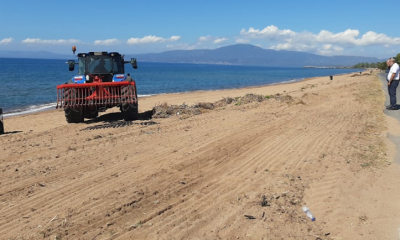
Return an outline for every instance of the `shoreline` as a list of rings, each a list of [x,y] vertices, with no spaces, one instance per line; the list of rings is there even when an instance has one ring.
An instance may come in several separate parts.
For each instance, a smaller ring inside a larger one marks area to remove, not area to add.
[[[305,80],[308,78],[303,78],[305,79],[295,79],[282,82],[274,83],[265,85],[255,86],[248,86],[240,88],[228,88],[222,89],[202,90],[188,91],[184,92],[164,93],[150,94],[146,95],[138,96],[139,99],[147,98],[149,97],[162,95],[177,94],[187,94],[201,92],[225,91],[234,90],[238,90],[246,88],[255,88],[271,86],[283,84],[288,84],[296,82],[300,82]],[[26,115],[45,111],[58,110],[54,107],[56,107],[57,103],[56,102],[52,103],[42,104],[42,106],[50,105],[54,105],[50,107],[43,107],[36,109],[11,112],[12,113],[4,113],[3,111],[4,118],[7,118],[15,116]],[[348,73],[343,73],[346,74]]]
[[[240,88],[225,89],[205,90],[200,90],[184,92],[170,93],[163,93],[139,96],[139,100],[148,98],[156,96],[162,96],[178,94],[189,94],[193,93],[212,92],[217,92],[232,91],[246,89],[253,89],[262,88],[281,85],[285,85],[295,83],[302,82],[318,78],[322,78],[326,77],[328,78],[331,76],[319,76],[317,77],[306,78],[300,79],[294,79],[265,85],[255,86],[248,86]],[[42,104],[42,106],[51,105],[55,105],[50,107],[42,107],[38,109],[28,110],[17,112],[5,113],[3,109],[3,118],[5,119],[39,113],[44,112],[60,110],[55,108],[57,102],[53,102],[55,103]],[[360,72],[358,71],[356,72],[348,73],[344,73],[333,75],[334,76],[350,75]],[[110,111],[115,112],[111,110],[113,109],[109,109],[105,112]],[[140,110],[140,104],[139,106],[139,112]]]

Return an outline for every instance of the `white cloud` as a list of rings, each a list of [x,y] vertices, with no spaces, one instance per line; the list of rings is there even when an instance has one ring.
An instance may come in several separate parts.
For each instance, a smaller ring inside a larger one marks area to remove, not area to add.
[[[332,44],[323,44],[321,48],[317,50],[318,55],[319,54],[326,55],[338,54],[342,52],[343,52],[344,48],[342,47],[336,46]]]
[[[189,43],[181,41],[181,36],[171,36],[168,38],[160,37],[156,35],[149,35],[138,38],[130,38],[127,40],[121,40],[116,38],[100,40],[90,40],[90,42],[85,42],[75,39],[53,39],[27,38],[17,42],[27,45],[26,47],[31,47],[35,45],[53,46],[55,48],[60,45],[78,45],[82,44],[96,46],[107,46],[113,45],[122,47],[126,44],[131,45],[141,45],[148,44],[149,49],[154,49],[157,45],[157,51],[176,49],[188,50],[193,49],[212,49],[218,46],[228,45],[230,43],[247,44],[247,43],[267,49],[300,51],[326,55],[351,54],[356,54],[360,53],[364,55],[372,51],[379,54],[386,54],[389,49],[396,49],[396,46],[400,46],[400,38],[391,37],[385,34],[371,31],[363,33],[356,29],[346,29],[340,32],[333,32],[326,30],[321,30],[318,32],[301,31],[297,32],[290,29],[279,29],[276,25],[271,25],[266,27],[258,29],[252,27],[240,30],[240,34],[231,38],[207,35],[198,37],[197,41]],[[0,46],[7,46],[7,44],[15,43],[17,41],[11,37],[0,40]]]
[[[24,40],[22,40],[22,43],[31,44],[45,44],[60,45],[64,45],[81,43],[81,41],[74,39],[70,39],[66,40],[62,39],[54,40],[43,40],[39,38],[28,38]]]
[[[0,43],[1,44],[5,44],[3,45],[11,43],[13,40],[13,38],[5,38],[1,40]]]
[[[384,34],[371,31],[361,35],[359,31],[354,29],[348,29],[341,32],[335,33],[326,30],[322,30],[317,34],[305,31],[301,32],[296,32],[289,29],[280,29],[273,24],[262,29],[255,29],[251,27],[247,30],[243,28],[240,32],[241,37],[236,40],[237,43],[243,43],[257,41],[263,41],[264,46],[268,45],[268,48],[279,50],[312,51],[311,52],[330,54],[337,54],[342,52],[346,49],[353,48],[377,46],[388,47],[398,45],[400,45],[400,38],[396,38],[390,37]]]
[[[289,43],[284,43],[282,44],[278,44],[274,46],[271,47],[271,49],[278,50],[287,50],[292,49],[294,48],[293,44]]]
[[[248,43],[251,42],[247,39],[241,38],[239,38],[235,40],[235,43],[242,44]]]
[[[193,50],[197,48],[197,45],[192,45],[184,43],[182,44],[167,44],[166,47],[170,50]]]
[[[391,38],[384,34],[380,34],[370,31],[366,33],[359,37],[360,34],[358,30],[347,29],[343,32],[340,32],[335,34],[326,30],[322,30],[319,34],[315,35],[315,39],[319,42],[324,43],[332,43],[345,45],[356,46],[364,46],[385,45],[389,44],[394,45],[400,45],[400,38]]]
[[[364,34],[360,37],[359,30],[353,30],[349,29],[339,33],[334,34],[328,31],[324,30],[318,34],[314,36],[317,42],[325,44],[330,43],[342,46],[343,47],[349,47],[370,46],[382,46],[387,47],[396,45],[400,45],[400,38],[393,38],[381,33],[380,34],[370,31]]]
[[[331,44],[324,44],[322,48],[325,50],[329,50],[332,49],[333,45]]]
[[[400,44],[400,38],[391,38],[384,34],[380,34],[370,31],[366,33],[358,40],[358,45],[364,46],[371,45],[391,44],[398,45]]]
[[[279,50],[288,50],[297,51],[312,52],[316,50],[316,46],[304,44],[298,43],[281,43],[270,47],[270,49]]]
[[[171,41],[176,41],[180,40],[181,37],[179,36],[173,36],[168,40]]]
[[[198,45],[209,42],[209,43],[218,44],[225,42],[229,40],[228,38],[219,37],[207,36],[203,36],[199,37],[198,41]]]
[[[309,37],[313,37],[315,38],[317,42],[326,43],[332,43],[343,44],[356,45],[356,39],[359,35],[359,31],[357,30],[348,29],[343,32],[340,32],[335,34],[331,32],[324,30],[320,31],[320,33],[316,35]]]
[[[263,38],[272,40],[279,39],[285,39],[294,37],[298,34],[288,29],[280,30],[275,26],[271,25],[261,30],[255,29],[251,27],[250,27],[248,31],[244,29],[241,30],[240,33],[243,36],[250,38]]]
[[[119,43],[119,40],[118,40],[114,38],[115,39],[100,40],[96,40],[94,41],[94,45],[115,45]]]
[[[218,44],[224,42],[228,40],[227,38],[218,38],[214,40],[213,43]]]
[[[198,41],[202,42],[205,41],[210,41],[211,40],[211,36],[203,36],[199,37]]]
[[[127,40],[127,43],[132,45],[139,44],[157,43],[170,42],[177,41],[182,37],[178,36],[173,36],[169,38],[164,38],[151,35],[140,38],[131,38]]]

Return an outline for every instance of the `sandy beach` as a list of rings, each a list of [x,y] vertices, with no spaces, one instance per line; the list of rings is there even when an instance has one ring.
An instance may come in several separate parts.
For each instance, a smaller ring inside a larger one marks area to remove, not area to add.
[[[361,74],[348,74],[336,76],[331,80],[327,77],[314,78],[294,83],[242,89],[158,95],[139,99],[140,121],[123,122],[116,108],[101,114],[97,121],[89,120],[79,124],[66,124],[63,110],[53,110],[21,116],[8,117],[4,122],[6,134],[0,136],[0,239],[253,239],[399,239],[400,225],[400,167],[393,160],[396,153],[395,145],[388,140],[387,134],[400,136],[399,121],[384,114],[385,93],[376,73],[365,72]],[[166,118],[152,117],[154,107],[176,105],[183,107]],[[312,222],[301,209],[306,205],[317,219]],[[209,106],[185,113],[183,106]]]

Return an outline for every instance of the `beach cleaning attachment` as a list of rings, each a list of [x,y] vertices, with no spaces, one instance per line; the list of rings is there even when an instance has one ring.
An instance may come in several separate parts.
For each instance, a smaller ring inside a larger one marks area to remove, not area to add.
[[[123,82],[107,83],[99,82],[101,83],[93,82],[95,83],[79,84],[65,84],[57,86],[57,104],[56,108],[63,108],[70,107],[74,108],[83,107],[89,107],[104,108],[111,107],[123,104],[138,104],[135,82]]]

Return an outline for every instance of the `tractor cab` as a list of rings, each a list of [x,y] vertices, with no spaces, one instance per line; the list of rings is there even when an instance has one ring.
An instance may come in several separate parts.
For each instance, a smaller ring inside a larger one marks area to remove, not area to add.
[[[68,60],[69,71],[75,71],[75,65],[78,65],[78,75],[76,79],[75,83],[89,83],[98,81],[105,82],[113,82],[114,76],[118,74],[125,74],[124,64],[129,62],[124,61],[124,56],[116,52],[91,52],[87,53],[81,53],[77,54],[78,60],[77,64],[74,60]],[[136,59],[132,58],[130,62],[133,68],[137,69]]]

